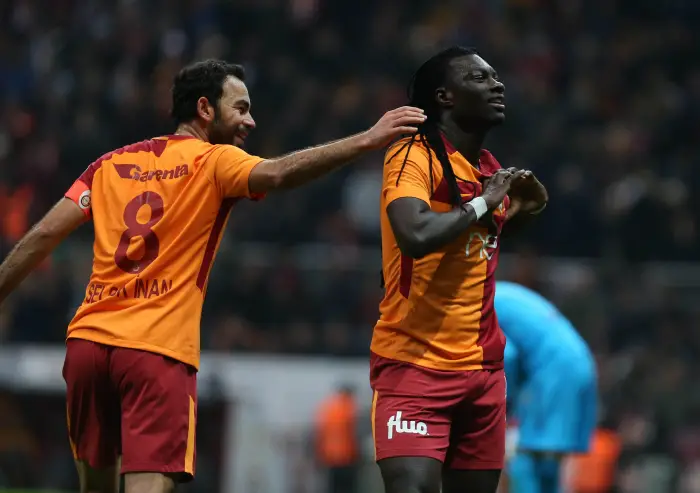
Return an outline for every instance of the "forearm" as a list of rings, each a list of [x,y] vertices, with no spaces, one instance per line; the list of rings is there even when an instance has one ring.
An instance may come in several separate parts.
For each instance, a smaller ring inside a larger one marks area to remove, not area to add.
[[[29,273],[45,259],[63,238],[56,235],[47,234],[38,224],[18,242],[0,266],[0,303],[27,277]]]
[[[414,258],[421,258],[444,247],[455,240],[477,221],[476,211],[469,204],[463,207],[458,207],[446,213],[436,213],[431,211],[421,214],[420,222],[413,227],[413,234],[405,247],[409,255]]]
[[[335,170],[357,158],[369,149],[364,132],[343,139],[319,146],[306,149],[275,159],[266,162],[270,172],[278,178],[277,188],[283,189],[297,187]]]

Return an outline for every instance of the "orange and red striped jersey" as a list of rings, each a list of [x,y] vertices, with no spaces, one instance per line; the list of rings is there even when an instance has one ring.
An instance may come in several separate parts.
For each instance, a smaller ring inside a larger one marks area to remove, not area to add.
[[[386,293],[380,304],[380,317],[374,329],[371,350],[380,356],[440,370],[502,369],[505,339],[499,327],[494,309],[495,275],[499,252],[499,238],[509,201],[508,196],[492,214],[487,214],[450,244],[420,259],[413,259],[401,254],[385,210],[391,202],[402,197],[412,197],[425,201],[435,213],[451,211],[448,185],[443,176],[442,168],[434,152],[417,141],[396,153],[405,140],[397,143],[388,150],[385,161],[381,202],[382,259]],[[482,151],[478,169],[470,164],[449,142],[444,140],[464,203],[482,194],[482,178],[492,175],[501,166],[489,151]],[[432,155],[432,181],[428,156]]]
[[[88,167],[65,195],[93,219],[95,233],[93,267],[85,298],[68,327],[67,337],[84,339],[108,345],[144,350],[164,355],[198,368],[200,352],[200,321],[209,272],[232,206],[240,198],[254,198],[248,187],[249,173],[262,159],[231,145],[215,145],[189,136],[168,136],[154,138],[118,149],[103,156]]]

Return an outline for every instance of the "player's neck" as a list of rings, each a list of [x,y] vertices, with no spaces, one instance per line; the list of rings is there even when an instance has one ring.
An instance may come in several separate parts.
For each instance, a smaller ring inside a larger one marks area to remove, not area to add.
[[[466,132],[458,126],[455,122],[448,118],[441,122],[440,127],[447,139],[462,156],[464,156],[473,166],[478,167],[480,153],[486,132]]]
[[[174,135],[184,135],[191,136],[204,141],[209,141],[208,136],[205,130],[198,125],[194,123],[181,123],[177,128]]]

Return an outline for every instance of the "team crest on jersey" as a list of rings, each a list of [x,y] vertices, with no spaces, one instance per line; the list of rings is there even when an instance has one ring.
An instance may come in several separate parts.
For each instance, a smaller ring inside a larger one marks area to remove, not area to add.
[[[80,194],[78,201],[78,204],[80,208],[85,210],[90,208],[91,204],[91,192],[90,190],[86,190]]]

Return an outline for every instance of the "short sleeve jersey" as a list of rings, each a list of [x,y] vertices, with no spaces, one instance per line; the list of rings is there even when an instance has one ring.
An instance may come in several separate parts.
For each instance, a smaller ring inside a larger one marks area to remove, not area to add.
[[[200,349],[200,321],[209,272],[232,206],[241,198],[257,199],[250,192],[248,182],[251,171],[262,159],[230,145],[214,145],[189,136],[166,136],[139,142],[108,153],[90,165],[67,192],[66,197],[75,202],[94,223],[95,238],[92,274],[84,299],[68,328],[67,338],[79,338],[109,345],[139,349],[164,355],[198,368]]]
[[[390,148],[385,159],[381,203],[382,260],[386,294],[380,304],[380,317],[374,329],[371,350],[380,356],[439,370],[499,369],[503,367],[504,337],[499,327],[494,309],[495,275],[499,251],[499,238],[509,201],[508,196],[492,214],[487,214],[450,244],[420,259],[413,259],[401,254],[385,210],[392,201],[405,197],[415,198],[426,202],[435,213],[451,211],[449,187],[443,176],[442,167],[435,153],[419,142],[401,148],[403,141]],[[472,165],[445,139],[446,147],[464,203],[482,194],[482,179],[500,169],[500,165],[488,151],[482,151],[478,168]]]

